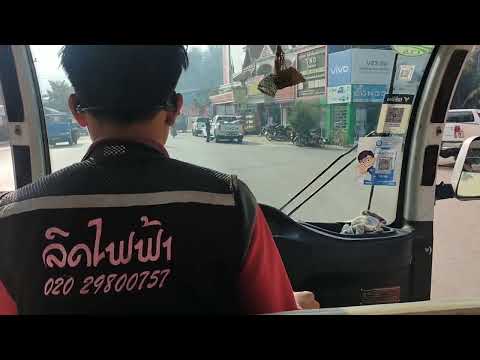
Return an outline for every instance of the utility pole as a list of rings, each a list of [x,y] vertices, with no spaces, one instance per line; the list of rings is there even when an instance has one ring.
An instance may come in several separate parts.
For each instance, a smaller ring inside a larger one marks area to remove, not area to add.
[[[232,66],[233,68],[232,64],[231,49],[231,45],[228,45],[228,57],[229,75],[229,83],[232,83],[232,77],[233,75]]]

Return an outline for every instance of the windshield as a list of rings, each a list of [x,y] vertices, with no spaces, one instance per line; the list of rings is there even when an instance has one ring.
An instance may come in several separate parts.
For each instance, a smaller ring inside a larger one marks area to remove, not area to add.
[[[280,45],[285,55],[285,69],[291,67],[300,73],[304,80],[296,85],[278,89],[272,97],[259,90],[259,83],[274,70],[276,45],[189,45],[188,50],[190,65],[180,78],[175,91],[183,95],[184,103],[182,113],[188,119],[182,127],[177,122],[176,135],[169,138],[166,147],[171,157],[201,166],[236,175],[248,185],[259,202],[279,208],[339,156],[356,144],[365,152],[359,162],[360,151],[354,151],[325,174],[305,195],[306,197],[349,161],[356,160],[293,215],[294,219],[316,222],[335,222],[348,220],[357,216],[368,206],[373,183],[358,172],[369,164],[376,169],[375,184],[370,209],[390,222],[395,220],[401,167],[403,155],[403,141],[410,119],[411,110],[432,51],[432,46],[358,45]],[[51,108],[68,113],[67,98],[73,91],[59,64],[58,54],[61,45],[32,45],[31,49],[45,109]],[[91,142],[87,132],[81,133],[76,146],[50,147],[51,164],[54,171],[81,160]],[[210,133],[213,141],[205,142],[206,132],[191,131],[216,115],[219,122],[240,122],[243,131],[223,130],[212,126]],[[377,137],[367,141],[365,137],[373,131],[392,134],[401,141],[384,142],[380,147]],[[401,95],[396,98],[388,95]]]
[[[459,123],[474,122],[474,117],[472,112],[471,111],[467,111],[465,112],[448,112],[446,122],[449,123]]]

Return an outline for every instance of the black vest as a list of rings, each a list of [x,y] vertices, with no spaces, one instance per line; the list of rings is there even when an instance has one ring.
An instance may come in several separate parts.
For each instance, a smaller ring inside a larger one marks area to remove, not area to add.
[[[130,141],[109,140],[95,145],[82,161],[52,174],[0,198],[0,278],[14,299],[20,314],[55,314],[59,313],[90,314],[130,314],[135,313],[162,314],[240,313],[239,272],[248,249],[255,217],[256,201],[247,187],[235,177],[172,159],[150,146]]]

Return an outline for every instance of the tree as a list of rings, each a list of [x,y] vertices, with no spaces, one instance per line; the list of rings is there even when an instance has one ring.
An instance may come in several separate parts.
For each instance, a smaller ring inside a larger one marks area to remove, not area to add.
[[[318,110],[311,105],[303,102],[297,102],[292,113],[289,117],[288,121],[289,121],[291,127],[298,133],[304,133],[314,128],[318,125]]]
[[[183,91],[187,92],[191,90],[200,90],[201,94],[196,97],[198,104],[204,106],[208,106],[209,102],[208,97],[208,92],[220,86],[223,82],[223,65],[222,45],[213,45],[202,51],[200,48],[194,47],[189,49],[188,53],[190,65],[188,69],[182,73],[177,86],[177,90],[180,94]],[[186,96],[185,107],[193,105],[193,100],[189,100]]]
[[[45,107],[50,107],[56,110],[69,113],[68,103],[68,99],[69,95],[73,93],[73,89],[66,81],[62,80],[63,81],[49,81],[50,88],[47,92],[47,98],[44,102]]]

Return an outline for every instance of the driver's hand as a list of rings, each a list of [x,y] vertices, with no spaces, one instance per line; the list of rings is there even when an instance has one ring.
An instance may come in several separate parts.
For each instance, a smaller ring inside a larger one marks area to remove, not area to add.
[[[309,291],[302,291],[300,292],[294,292],[294,296],[299,310],[315,309],[319,309],[321,307],[320,306],[319,302],[315,300],[315,297],[313,293]]]

